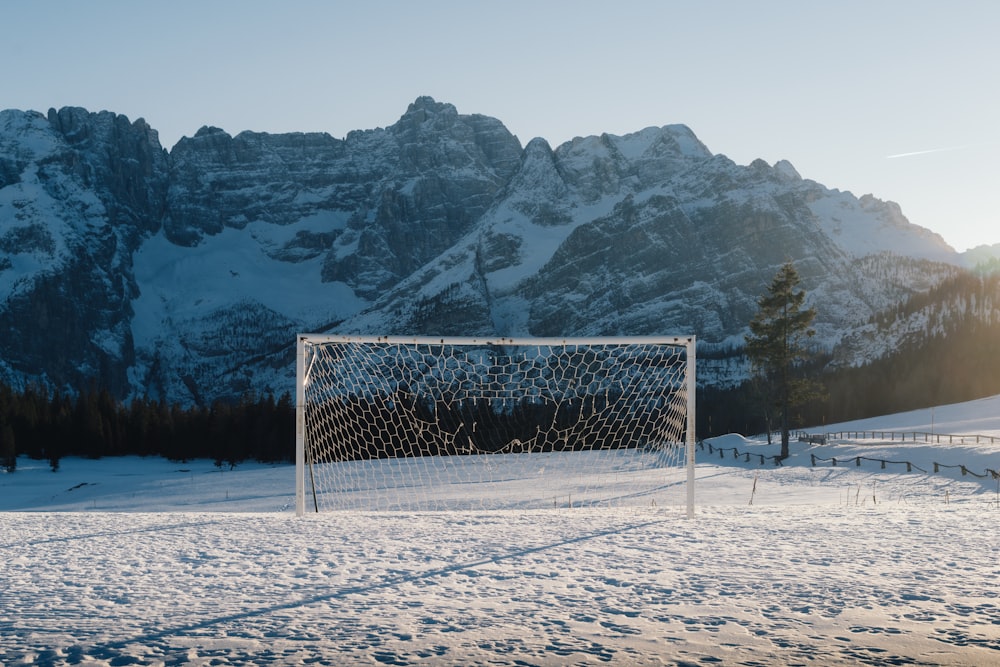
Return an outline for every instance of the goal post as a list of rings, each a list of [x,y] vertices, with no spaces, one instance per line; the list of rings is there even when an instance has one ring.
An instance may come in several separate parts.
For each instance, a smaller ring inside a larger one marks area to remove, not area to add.
[[[334,509],[384,510],[505,509],[575,506],[684,504],[688,517],[694,514],[696,346],[694,336],[672,337],[480,338],[466,337],[342,336],[298,334],[296,350],[296,514]]]

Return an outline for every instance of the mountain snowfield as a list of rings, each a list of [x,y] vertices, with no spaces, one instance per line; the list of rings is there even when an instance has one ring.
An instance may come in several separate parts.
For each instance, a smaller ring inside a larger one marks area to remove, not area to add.
[[[229,471],[206,461],[172,462],[153,459],[64,460],[55,474],[43,463],[20,458],[17,472],[0,475],[0,591],[0,663],[7,665],[239,664],[550,665],[793,665],[986,665],[1000,662],[1000,483],[987,472],[1000,469],[1000,395],[967,403],[809,430],[831,435],[827,444],[792,443],[792,457],[781,467],[757,464],[757,455],[774,455],[778,446],[736,435],[712,439],[698,452],[695,518],[684,518],[681,493],[675,506],[442,512],[339,512],[293,516],[293,467],[245,464]]]

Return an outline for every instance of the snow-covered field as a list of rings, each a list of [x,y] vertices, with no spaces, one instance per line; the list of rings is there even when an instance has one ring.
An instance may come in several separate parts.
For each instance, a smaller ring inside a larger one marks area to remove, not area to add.
[[[686,520],[682,507],[518,510],[429,513],[334,513],[294,518],[292,467],[246,464],[230,472],[203,460],[181,464],[154,459],[65,460],[56,474],[44,463],[21,458],[17,472],[0,476],[0,665],[22,664],[336,664],[561,665],[565,664],[884,665],[1000,665],[1000,487],[997,480],[932,465],[961,465],[979,475],[1000,468],[1000,396],[970,403],[815,430],[886,432],[877,439],[834,440],[824,445],[794,444],[786,466],[759,465],[759,454],[775,454],[776,446],[734,435],[716,439],[698,453],[696,517]],[[996,435],[996,442],[972,438],[900,442],[900,432]]]

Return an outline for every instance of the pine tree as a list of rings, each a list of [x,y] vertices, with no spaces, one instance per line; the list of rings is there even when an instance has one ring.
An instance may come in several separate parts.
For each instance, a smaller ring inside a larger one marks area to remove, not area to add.
[[[15,472],[17,465],[17,456],[14,431],[10,424],[5,421],[0,425],[0,465],[8,472]]]
[[[766,389],[769,400],[778,411],[781,433],[781,460],[789,456],[789,415],[791,407],[801,404],[815,395],[815,383],[801,376],[797,371],[810,354],[804,343],[816,333],[810,326],[817,312],[812,308],[802,308],[807,294],[797,289],[800,279],[791,261],[784,264],[775,276],[766,294],[757,300],[759,310],[749,324],[751,333],[746,336],[746,351],[754,369]]]

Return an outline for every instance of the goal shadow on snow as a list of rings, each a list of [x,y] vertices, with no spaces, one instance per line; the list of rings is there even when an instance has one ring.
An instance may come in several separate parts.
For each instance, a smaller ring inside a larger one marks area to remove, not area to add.
[[[337,600],[381,590],[386,590],[405,584],[440,577],[486,565],[493,564],[599,538],[623,533],[663,523],[676,517],[640,522],[595,532],[541,545],[513,550],[503,554],[491,556],[421,572],[386,576],[380,581],[362,585],[348,586],[324,594],[311,596],[290,602],[216,617],[91,647],[88,655],[100,659],[109,659],[119,655],[128,646],[141,645],[164,640],[171,637],[184,637],[220,625],[266,616],[270,614]]]

